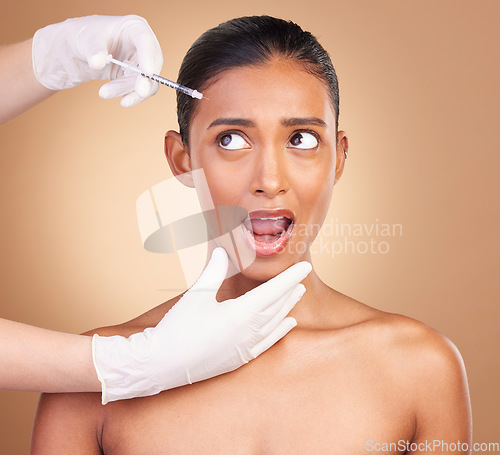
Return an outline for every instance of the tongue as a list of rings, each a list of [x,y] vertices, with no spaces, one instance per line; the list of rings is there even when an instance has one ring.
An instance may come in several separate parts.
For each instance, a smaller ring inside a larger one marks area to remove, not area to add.
[[[273,220],[253,219],[251,221],[252,229],[255,235],[278,235],[284,232],[288,227],[291,221],[286,218],[281,218],[277,220]]]

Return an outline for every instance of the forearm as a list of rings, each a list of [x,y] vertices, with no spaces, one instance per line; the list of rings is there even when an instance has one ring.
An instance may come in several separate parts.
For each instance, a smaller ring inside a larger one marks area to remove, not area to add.
[[[32,38],[26,41],[0,47],[0,124],[4,123],[44,100],[56,92],[48,89],[38,82],[34,74],[32,66]]]
[[[56,332],[11,321],[0,319],[0,389],[6,390],[46,392],[101,392],[101,387],[92,361],[92,341],[91,337]]]

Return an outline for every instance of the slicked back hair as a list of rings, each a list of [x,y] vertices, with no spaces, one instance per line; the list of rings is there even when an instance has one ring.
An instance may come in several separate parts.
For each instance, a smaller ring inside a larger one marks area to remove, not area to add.
[[[250,16],[232,19],[207,31],[198,38],[185,55],[179,71],[178,83],[201,92],[217,80],[218,76],[225,71],[238,67],[262,65],[276,59],[290,59],[302,65],[305,70],[322,81],[328,90],[335,113],[336,131],[338,127],[339,105],[339,93],[337,76],[329,55],[313,35],[292,22],[268,16]],[[177,113],[180,132],[184,145],[189,146],[189,124],[194,114],[197,103],[205,101],[196,100],[185,94],[177,91]]]

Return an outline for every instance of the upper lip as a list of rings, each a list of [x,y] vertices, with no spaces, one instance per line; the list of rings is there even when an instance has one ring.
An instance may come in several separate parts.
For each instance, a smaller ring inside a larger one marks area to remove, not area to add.
[[[289,219],[293,222],[295,219],[295,214],[290,210],[282,208],[278,208],[274,209],[260,209],[253,211],[249,212],[248,216],[250,220],[255,219],[261,219],[280,218],[285,217]]]

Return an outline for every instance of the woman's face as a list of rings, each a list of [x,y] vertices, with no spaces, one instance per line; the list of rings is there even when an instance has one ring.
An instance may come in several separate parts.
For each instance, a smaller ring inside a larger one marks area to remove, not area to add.
[[[267,280],[300,260],[310,260],[309,249],[327,213],[334,184],[341,175],[344,161],[343,149],[347,149],[347,139],[341,131],[338,145],[335,136],[335,113],[325,85],[294,61],[275,61],[261,66],[235,68],[222,73],[218,80],[202,92],[208,100],[200,100],[191,121],[189,133],[189,160],[190,169],[203,169],[214,206],[239,206],[249,211],[249,218],[236,232],[238,248],[245,248],[256,257],[251,266],[243,271],[244,276],[257,280]],[[205,195],[197,188],[203,206]],[[234,264],[238,260],[230,254]]]

